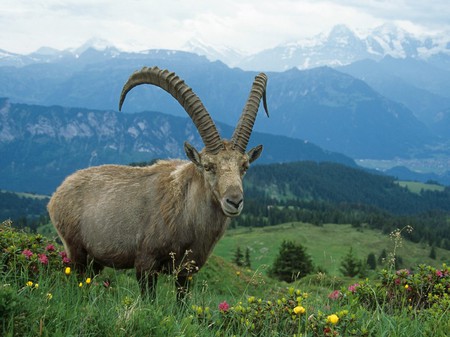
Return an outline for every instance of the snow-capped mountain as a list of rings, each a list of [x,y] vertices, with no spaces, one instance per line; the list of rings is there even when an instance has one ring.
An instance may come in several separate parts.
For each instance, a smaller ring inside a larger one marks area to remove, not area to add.
[[[344,25],[337,25],[327,34],[320,34],[315,37],[280,45],[263,51],[245,58],[237,64],[238,67],[249,70],[283,71],[295,67],[303,69],[321,66],[340,66],[349,64],[362,59],[370,59],[379,60],[386,56],[397,58],[420,58],[425,59],[433,55],[443,53],[450,56],[450,35],[435,37],[429,36],[419,37],[393,24],[386,24],[374,29],[364,36],[357,34]]]
[[[181,48],[185,51],[191,52],[202,56],[206,56],[210,61],[214,61],[219,60],[225,63],[230,66],[234,66],[244,59],[246,55],[241,52],[225,46],[215,46],[209,45],[197,38],[195,38],[190,40]]]

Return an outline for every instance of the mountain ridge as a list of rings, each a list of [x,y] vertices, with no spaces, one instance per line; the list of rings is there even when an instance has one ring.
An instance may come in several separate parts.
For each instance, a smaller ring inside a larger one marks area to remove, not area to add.
[[[49,194],[59,185],[66,176],[81,168],[109,163],[122,164],[168,158],[185,158],[183,146],[184,141],[188,141],[199,150],[203,148],[202,140],[189,117],[178,117],[153,111],[130,114],[116,112],[56,106],[51,107],[11,103],[3,97],[0,101],[0,149],[2,156],[0,160],[0,188],[8,190],[44,193]],[[349,166],[357,167],[353,160],[340,154],[322,150],[313,144],[299,140],[254,132],[250,140],[249,147],[264,143],[263,153],[258,162],[264,163],[305,160],[330,161],[339,162]],[[220,133],[226,138],[230,137],[234,128],[222,123],[216,123]]]

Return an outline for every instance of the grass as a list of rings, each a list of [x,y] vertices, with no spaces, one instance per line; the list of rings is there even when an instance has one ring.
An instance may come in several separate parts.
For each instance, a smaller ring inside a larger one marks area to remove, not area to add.
[[[450,270],[445,265],[441,270],[422,266],[417,273],[385,271],[379,280],[344,279],[325,273],[313,274],[290,284],[268,278],[260,267],[240,268],[214,254],[190,284],[190,294],[181,302],[176,301],[174,282],[175,275],[161,277],[154,300],[141,296],[132,271],[120,271],[105,269],[99,276],[78,275],[73,272],[65,273],[66,267],[58,251],[61,247],[39,235],[32,235],[16,231],[2,223],[0,227],[0,256],[4,267],[0,271],[0,335],[5,337],[24,336],[197,336],[308,336],[445,336],[450,328]],[[279,226],[263,235],[254,229],[249,235],[260,240],[267,235],[275,241],[282,238],[281,233],[292,236],[311,232],[305,224]],[[48,264],[41,264],[42,254],[48,255]],[[358,282],[357,291],[346,289]],[[241,230],[235,230],[235,237],[243,235]],[[339,296],[332,298],[328,295],[334,291]]]
[[[410,192],[414,193],[419,194],[423,191],[432,191],[432,192],[436,191],[441,192],[445,190],[445,186],[434,184],[428,184],[419,182],[409,181],[397,181],[397,184],[408,189]]]
[[[367,259],[367,255],[372,252],[378,258],[384,248],[388,252],[392,251],[394,244],[393,240],[379,231],[366,228],[356,229],[349,225],[326,224],[322,226],[316,226],[309,224],[297,222],[268,227],[229,229],[214,249],[214,254],[222,257],[228,261],[232,261],[235,252],[238,246],[243,251],[249,247],[252,267],[264,269],[272,264],[277,254],[283,240],[292,240],[303,245],[315,264],[332,275],[339,275],[339,269],[340,263],[351,246],[356,257],[360,259]],[[397,255],[402,258],[404,267],[410,267],[423,263],[438,267],[443,262],[450,260],[450,251],[436,248],[437,260],[428,257],[431,249],[428,245],[422,245],[403,240],[402,246],[397,248]]]

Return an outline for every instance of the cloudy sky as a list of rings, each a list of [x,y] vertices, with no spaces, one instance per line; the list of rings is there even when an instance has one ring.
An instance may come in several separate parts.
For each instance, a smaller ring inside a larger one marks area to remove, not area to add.
[[[434,33],[442,31],[450,32],[450,5],[448,0],[327,0],[229,0],[225,1],[203,0],[40,0],[0,0],[0,49],[23,54],[33,52],[43,45],[58,49],[77,48],[91,38],[105,39],[120,49],[134,51],[157,48],[182,49],[185,43],[194,38],[215,46],[228,46],[246,53],[252,53],[284,43],[299,40],[327,31],[336,24],[343,23],[363,33],[370,29],[385,23],[395,23],[415,33]]]

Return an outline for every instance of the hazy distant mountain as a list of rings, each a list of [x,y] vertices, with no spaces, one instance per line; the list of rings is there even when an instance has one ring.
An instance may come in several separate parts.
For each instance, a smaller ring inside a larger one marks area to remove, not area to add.
[[[376,158],[380,159],[421,153],[425,144],[433,143],[434,139],[427,127],[419,122],[408,109],[380,95],[362,81],[327,67],[299,71],[294,70],[278,73],[269,73],[267,96],[271,118],[259,117],[255,127],[257,131],[307,140],[331,151],[343,153],[354,158]],[[31,64],[23,67],[0,67],[0,96],[8,97],[14,102],[44,105],[55,105],[105,110],[116,110],[122,86],[132,72],[144,66],[157,65],[174,71],[190,85],[203,101],[216,120],[235,126],[246,100],[256,72],[243,71],[237,68],[231,69],[220,61],[210,62],[205,58],[192,53],[164,50],[153,50],[142,53],[121,53],[108,47],[102,50],[89,48],[76,58],[46,63]],[[187,115],[175,100],[160,89],[143,86],[136,88],[129,94],[124,106],[124,112],[137,112],[147,110],[160,111],[183,117]]]
[[[204,146],[191,120],[186,117],[177,117],[150,111],[132,114],[77,108],[65,108],[58,106],[42,106],[10,103],[7,99],[0,99],[0,189],[19,191],[28,191],[51,194],[67,175],[78,169],[94,165],[109,163],[127,164],[133,162],[148,161],[158,158],[185,158],[183,147],[184,141],[188,141],[200,150]],[[254,132],[251,137],[249,147],[259,144],[265,145],[259,163],[274,163],[304,160],[337,162],[350,166],[356,166],[353,160],[342,155],[323,150],[311,143],[279,136],[268,135]],[[218,127],[223,137],[229,138],[235,128],[219,123]]]
[[[384,96],[403,104],[411,110],[417,118],[431,127],[444,130],[444,126],[439,126],[443,116],[450,107],[450,71],[447,71],[423,60],[411,58],[402,59],[398,59],[391,57],[386,57],[378,61],[372,60],[364,60],[355,62],[347,66],[336,68],[340,70],[364,81]],[[441,136],[450,138],[447,128],[447,132],[442,132]]]

